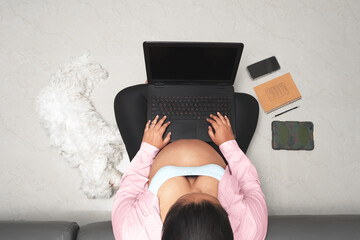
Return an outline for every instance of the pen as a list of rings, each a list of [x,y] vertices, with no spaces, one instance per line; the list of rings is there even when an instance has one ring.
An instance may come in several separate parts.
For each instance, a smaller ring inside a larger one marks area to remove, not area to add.
[[[273,118],[274,118],[285,113],[300,107],[301,106],[297,106],[295,107],[294,107],[285,111],[275,115]]]

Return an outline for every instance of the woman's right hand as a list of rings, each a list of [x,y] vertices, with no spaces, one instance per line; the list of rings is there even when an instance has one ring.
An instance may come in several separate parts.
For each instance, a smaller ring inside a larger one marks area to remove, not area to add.
[[[218,111],[217,116],[210,114],[210,118],[205,119],[212,125],[208,127],[208,133],[212,141],[218,146],[219,146],[223,143],[230,140],[234,140],[234,136],[232,130],[229,118],[227,116],[223,117]],[[215,134],[211,127],[211,126],[215,129]]]
[[[165,146],[170,142],[170,137],[171,133],[170,131],[164,139],[163,140],[163,136],[166,129],[169,126],[170,122],[169,120],[167,123],[163,124],[166,118],[166,116],[165,116],[161,119],[158,122],[159,116],[157,115],[154,119],[150,126],[150,119],[146,124],[142,141],[152,145],[158,148],[158,149],[162,149]]]

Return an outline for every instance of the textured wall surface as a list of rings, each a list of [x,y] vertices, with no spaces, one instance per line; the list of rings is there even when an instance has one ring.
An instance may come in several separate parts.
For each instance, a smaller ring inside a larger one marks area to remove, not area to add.
[[[253,87],[290,71],[303,99],[288,107],[300,105],[300,108],[280,116],[276,120],[311,121],[315,124],[315,151],[274,151],[271,147],[271,124],[274,115],[285,109],[266,115],[261,108],[258,126],[247,154],[257,168],[270,214],[341,214],[360,213],[359,121],[360,61],[360,2],[335,0],[329,1],[294,0],[284,1],[238,1],[224,0],[180,1],[70,0],[61,1],[49,0],[39,1],[1,0],[0,5],[0,161],[0,220],[9,219],[74,220],[82,224],[102,220],[109,220],[113,199],[99,200],[89,200],[79,189],[80,178],[76,169],[72,169],[48,144],[48,138],[39,124],[35,110],[35,99],[40,89],[47,84],[50,76],[64,62],[73,56],[78,56],[88,49],[110,74],[109,79],[95,87],[92,97],[95,106],[107,121],[114,124],[113,99],[118,91],[130,85],[142,83],[146,80],[142,42],[148,40],[224,41],[244,42],[245,46],[235,84],[235,90],[255,95]],[[245,66],[273,55],[277,56],[282,70],[255,81],[250,81]],[[124,159],[124,170],[129,162]]]

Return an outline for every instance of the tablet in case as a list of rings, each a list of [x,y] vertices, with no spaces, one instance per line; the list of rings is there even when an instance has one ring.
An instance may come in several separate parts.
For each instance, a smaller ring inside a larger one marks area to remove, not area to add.
[[[285,150],[314,150],[314,141],[313,134],[314,126],[312,122],[287,121],[272,121],[272,148],[276,150],[284,149]]]

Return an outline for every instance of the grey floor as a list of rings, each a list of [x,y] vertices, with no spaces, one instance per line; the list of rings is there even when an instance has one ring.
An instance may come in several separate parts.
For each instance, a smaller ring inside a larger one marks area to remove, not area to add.
[[[71,168],[49,145],[49,140],[39,123],[35,110],[35,99],[41,89],[47,85],[51,74],[71,57],[80,56],[87,48],[110,74],[107,81],[96,86],[92,96],[95,107],[109,123],[115,125],[113,110],[113,99],[118,91],[128,86],[145,82],[146,78],[142,46],[144,40],[224,41],[242,42],[245,46],[235,84],[236,91],[248,93],[255,96],[253,87],[285,73],[290,72],[303,98],[289,107],[300,105],[300,108],[280,116],[276,120],[311,121],[315,124],[315,151],[274,151],[271,147],[271,123],[274,115],[284,109],[266,115],[261,108],[258,126],[248,152],[249,157],[257,168],[270,214],[343,214],[360,213],[359,139],[360,41],[360,1],[258,1],[232,1],[228,0],[208,1],[124,1],[103,0],[89,1],[74,0],[68,1],[26,1],[2,0],[0,4],[0,143],[1,149],[0,166],[0,219],[54,219],[74,220],[82,224],[102,220],[109,220],[113,199],[99,200],[88,200],[79,188],[81,180],[76,169]],[[255,81],[251,81],[246,71],[246,66],[257,61],[275,55],[281,66],[281,70]],[[129,163],[126,158],[123,163],[124,170]]]

